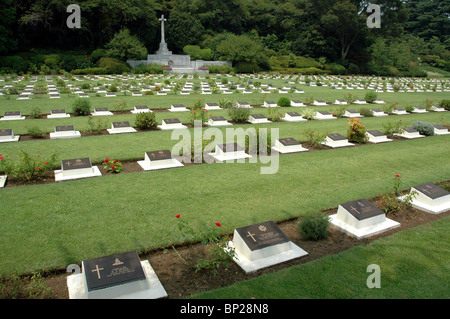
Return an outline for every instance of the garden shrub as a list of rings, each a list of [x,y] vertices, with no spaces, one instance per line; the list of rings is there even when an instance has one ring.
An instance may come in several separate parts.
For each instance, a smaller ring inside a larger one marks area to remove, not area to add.
[[[87,116],[90,114],[91,110],[91,103],[88,99],[84,98],[77,98],[73,103],[73,113],[79,116]]]
[[[154,113],[150,112],[146,112],[148,113],[140,113],[136,114],[135,122],[135,126],[139,129],[144,130],[148,130],[155,129],[157,125],[156,121],[156,117]]]
[[[34,126],[27,128],[27,133],[34,138],[40,138],[44,137],[44,132],[37,126]]]
[[[291,105],[291,100],[289,98],[285,97],[280,97],[277,102],[277,105],[283,107],[290,107]]]
[[[147,64],[149,65],[144,64],[140,64],[133,69],[134,73],[139,74],[147,74],[145,73],[152,74],[162,74],[164,71],[164,67],[163,65],[153,64]]]
[[[248,121],[250,114],[250,109],[246,108],[241,108],[233,106],[228,109],[228,114],[230,118],[231,121],[235,123],[241,123],[239,124],[245,123]]]
[[[365,117],[373,117],[373,113],[371,112],[369,108],[361,108],[359,111],[360,115],[364,116]]]
[[[320,146],[328,134],[328,132],[323,132],[317,129],[313,129],[311,128],[303,131],[303,135],[305,135],[307,139],[307,143],[311,146]]]
[[[367,103],[373,103],[377,98],[377,93],[374,91],[370,91],[365,94],[365,98],[364,98]]]
[[[347,137],[349,142],[361,143],[365,143],[368,139],[366,135],[366,127],[364,126],[359,118],[350,118],[347,127]]]
[[[443,99],[445,100],[441,100],[439,103],[439,106],[444,108],[445,110],[450,111],[450,100],[446,99]]]
[[[98,67],[107,69],[108,73],[117,74],[121,74],[129,71],[129,68],[127,64],[115,58],[106,57],[102,57],[97,63]]]
[[[421,121],[417,121],[412,124],[412,128],[413,128],[418,131],[422,135],[429,136],[433,136],[434,134],[434,126],[430,123]]]
[[[329,221],[329,217],[325,214],[320,212],[314,212],[306,214],[302,217],[298,227],[298,229],[302,236],[306,239],[317,241],[323,239],[327,238],[328,234]]]

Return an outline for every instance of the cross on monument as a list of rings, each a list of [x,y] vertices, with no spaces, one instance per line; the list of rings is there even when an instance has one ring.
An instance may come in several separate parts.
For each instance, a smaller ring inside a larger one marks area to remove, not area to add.
[[[164,18],[164,16],[163,14],[159,20],[160,22],[161,20],[161,43],[165,43],[165,35],[164,22],[168,20]]]
[[[256,234],[252,234],[249,230],[248,233],[247,237],[251,237],[252,238],[254,242],[256,242],[255,238],[253,236]]]
[[[352,208],[350,209],[354,211],[358,214],[359,214],[361,213],[357,210],[358,209],[352,206],[349,208]]]

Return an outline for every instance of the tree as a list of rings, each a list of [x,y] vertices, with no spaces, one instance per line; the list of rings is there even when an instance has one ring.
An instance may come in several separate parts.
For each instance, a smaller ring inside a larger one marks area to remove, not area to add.
[[[255,62],[257,58],[261,53],[262,49],[262,45],[246,36],[240,36],[232,34],[228,34],[225,39],[220,42],[216,49],[216,55],[224,59],[235,63],[238,62]]]
[[[0,23],[0,54],[6,53],[15,49],[17,45],[16,39],[15,41],[12,27],[14,23],[15,19],[15,15],[16,11],[14,6],[12,4],[13,0],[0,0],[0,18],[1,16]]]
[[[147,54],[147,50],[139,40],[136,36],[131,35],[130,31],[127,29],[123,29],[115,34],[113,38],[106,46],[108,56],[120,59],[120,60],[125,61],[129,59],[145,59]]]

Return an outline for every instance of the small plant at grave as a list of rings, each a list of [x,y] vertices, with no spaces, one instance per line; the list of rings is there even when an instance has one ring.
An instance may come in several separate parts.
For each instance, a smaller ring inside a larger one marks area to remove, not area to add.
[[[308,120],[314,120],[314,116],[316,115],[316,111],[314,109],[310,108],[306,108],[299,112],[302,116],[302,117]]]
[[[221,108],[224,109],[228,109],[232,107],[233,106],[233,102],[231,100],[224,98],[220,99],[219,99],[218,103]]]
[[[448,111],[450,111],[450,100],[448,99],[443,99],[445,100],[441,100],[439,103],[439,106],[443,108]]]
[[[342,118],[345,113],[346,109],[347,111],[347,107],[346,105],[342,105],[336,108],[335,112],[333,112],[333,115],[337,117],[338,118]]]
[[[432,111],[433,100],[426,99],[423,103],[423,107],[428,111]]]
[[[145,113],[140,113],[136,114],[135,121],[135,126],[139,129],[144,130],[148,130],[155,129],[157,126],[156,117],[154,113],[152,112],[147,112]]]
[[[357,98],[353,95],[350,92],[348,95],[344,95],[344,97],[345,101],[349,104],[351,104],[355,102]]]
[[[199,258],[195,265],[195,273],[204,269],[209,269],[215,277],[220,267],[223,266],[228,269],[235,255],[235,249],[229,246],[229,241],[227,237],[219,235],[215,229],[204,231],[195,231],[187,222],[182,219],[180,214],[175,216],[178,225],[175,225],[174,231],[177,229],[181,234],[183,240],[192,240],[195,242],[201,242],[203,246],[203,252],[206,258]],[[191,266],[191,264],[184,258],[180,255],[174,246],[172,246],[173,249],[186,265]],[[215,222],[216,227],[222,227],[221,223]]]
[[[307,143],[311,146],[315,147],[319,147],[322,145],[321,144],[329,133],[327,132],[323,132],[317,129],[313,129],[311,128],[303,131],[303,135],[305,135],[307,139]]]
[[[410,113],[414,110],[414,106],[410,105],[407,105],[404,107],[406,111]]]
[[[384,195],[380,194],[378,197],[380,209],[384,211],[388,215],[396,213],[406,209],[412,205],[413,200],[417,194],[417,192],[413,191],[409,193],[401,200],[397,199],[400,195],[401,181],[401,176],[397,174],[394,178],[393,185],[393,191]]]
[[[41,119],[43,118],[43,114],[39,108],[35,107],[36,108],[33,108],[30,114],[30,117],[33,119]]]
[[[119,104],[113,106],[114,111],[120,113],[125,113],[127,110],[127,104],[123,99],[122,101],[118,103]]]
[[[313,212],[307,214],[301,218],[301,220],[298,226],[298,230],[305,239],[316,241],[327,238],[328,234],[328,229],[330,217],[325,214],[320,212]]]
[[[30,277],[20,278],[22,277],[18,275],[12,275],[4,276],[0,277],[0,299],[47,299],[52,296],[53,292],[51,288],[47,287],[41,273],[32,273],[34,274]]]
[[[42,129],[41,129],[37,126],[33,126],[28,128],[27,127],[27,132],[31,137],[36,138],[43,138],[45,133],[44,133]]]
[[[103,166],[104,164],[104,169],[111,173],[116,173],[114,174],[120,173],[123,169],[122,164],[119,160],[115,160],[107,158],[104,161]]]
[[[350,118],[347,127],[347,137],[349,142],[361,143],[365,143],[368,139],[366,132],[367,131],[365,126],[364,126],[359,118]]]
[[[311,105],[313,104],[315,99],[314,98],[313,96],[309,97],[306,97],[305,102],[307,105]]]
[[[291,100],[289,98],[285,97],[280,97],[277,102],[277,105],[281,107],[290,107],[291,105]]]
[[[394,136],[394,134],[399,134],[403,133],[404,129],[404,124],[403,126],[402,120],[400,120],[396,122],[386,122],[382,124],[383,128],[382,132],[389,138],[393,138]]]
[[[209,119],[208,114],[208,110],[204,109],[205,105],[204,99],[202,100],[197,100],[194,104],[193,108],[190,109],[190,120],[191,124],[194,124],[194,121],[201,121],[201,123],[204,123]]]
[[[228,114],[232,122],[242,124],[242,123],[246,123],[248,121],[250,114],[250,109],[248,108],[243,108],[232,106],[234,107],[229,108],[228,110]]]
[[[272,140],[270,131],[261,131],[257,127],[256,130],[245,136],[245,152],[251,155],[256,155],[263,156],[265,155],[270,156],[271,154]]]
[[[434,134],[434,126],[430,123],[421,121],[417,121],[412,124],[412,128],[418,131],[422,135],[429,136],[433,136]]]
[[[20,150],[19,152],[20,156],[18,162],[12,162],[6,155],[2,156],[0,154],[0,170],[14,178],[15,178],[22,182],[29,182],[45,177],[49,176],[52,171],[56,166],[56,160],[57,154],[55,153],[52,154],[49,159],[45,160],[41,158],[40,154],[32,155],[27,152]]]
[[[367,103],[373,103],[377,98],[377,93],[374,91],[370,91],[365,94],[365,98],[364,98]]]
[[[94,121],[94,117],[91,115],[89,115],[88,118],[88,125],[89,127],[88,132],[93,133],[91,134],[95,134],[99,135],[102,130],[106,129],[109,123],[105,120],[101,118],[96,118]]]
[[[278,122],[284,115],[284,113],[278,111],[277,108],[269,107],[268,110],[267,115],[267,119],[273,122]]]
[[[77,98],[73,103],[73,112],[78,116],[87,116],[90,114],[91,110],[91,103],[88,99],[84,98]]]
[[[383,111],[387,113],[388,114],[393,114],[393,110],[396,108],[396,104],[389,104],[391,105],[386,105],[383,107]]]

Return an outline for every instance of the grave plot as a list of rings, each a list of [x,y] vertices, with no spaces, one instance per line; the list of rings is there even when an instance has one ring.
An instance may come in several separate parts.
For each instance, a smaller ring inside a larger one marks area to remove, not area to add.
[[[215,126],[226,126],[233,125],[233,124],[228,122],[225,117],[221,116],[214,116],[209,118],[207,123],[206,124],[206,125],[214,127]]]
[[[354,146],[354,144],[348,142],[348,139],[338,133],[334,133],[329,135],[325,138],[325,140],[320,144],[328,146],[332,148],[344,147],[349,146]]]
[[[353,102],[355,104],[364,105],[362,104],[366,104],[368,103],[364,100],[362,99],[358,99]]]
[[[308,253],[290,241],[289,239],[273,221],[269,221],[234,229],[233,240],[229,242],[229,246],[235,249],[235,256],[234,261],[247,273],[251,273],[261,269],[293,259],[302,257],[307,255]]]
[[[162,120],[162,124],[157,126],[159,129],[164,130],[183,129],[187,128],[187,126],[183,125],[182,124],[178,118],[172,118],[170,119],[164,119]]]
[[[248,121],[253,124],[270,123],[272,123],[262,114],[250,114],[249,119]]]
[[[61,118],[66,118],[70,117],[70,114],[66,114],[66,112],[63,108],[62,110],[51,110],[51,114],[46,116],[48,119]]]
[[[377,130],[368,130],[366,133],[369,142],[374,143],[392,142],[392,139],[388,139],[386,135]]]
[[[210,110],[219,110],[223,109],[219,106],[220,105],[216,103],[212,103],[208,102],[209,103],[205,103],[205,105],[204,109],[209,111]]]
[[[20,138],[20,136],[15,136],[13,130],[14,129],[0,129],[0,143],[14,142],[18,142]]]
[[[66,125],[64,126],[55,126],[55,132],[51,132],[50,135],[50,139],[61,139],[80,138],[82,134],[78,131],[76,131],[73,125]]]
[[[94,108],[94,112],[90,114],[93,116],[111,116],[114,114],[107,109],[109,108]]]
[[[63,160],[61,166],[61,170],[54,170],[55,178],[55,182],[77,179],[95,177],[102,175],[100,171],[97,166],[92,166],[91,162],[89,158],[79,158],[75,159]]]
[[[336,99],[334,103],[334,104],[339,105],[346,105],[348,104],[346,100],[340,99]]]
[[[437,135],[445,135],[450,134],[450,133],[447,128],[443,127],[445,126],[437,125],[433,125],[434,129],[434,134]]]
[[[405,109],[398,107],[397,107],[393,109],[392,113],[398,115],[405,115],[409,114]]]
[[[236,102],[235,105],[235,107],[242,108],[252,108],[248,102]]]
[[[396,136],[402,137],[410,139],[419,138],[425,137],[425,135],[422,135],[416,130],[411,127],[406,127],[403,131],[402,133],[394,133],[395,137]]]
[[[245,153],[245,151],[241,146],[236,143],[230,143],[226,144],[220,144],[215,146],[215,152],[213,153],[208,153],[208,155],[212,156],[214,159],[220,162],[227,161],[243,159],[253,157],[250,155]]]
[[[154,170],[166,169],[170,168],[183,167],[184,165],[176,159],[173,158],[171,152],[168,150],[162,150],[158,151],[145,152],[145,156],[143,161],[138,161],[138,163],[145,171]]]
[[[25,116],[22,116],[20,111],[9,111],[4,113],[4,117],[0,118],[0,120],[25,120]]]
[[[388,116],[388,114],[384,113],[382,110],[375,108],[371,109],[370,110],[370,111],[374,117],[381,117]]]
[[[306,106],[302,101],[298,100],[292,100],[291,103],[291,107],[306,107]]]
[[[386,102],[381,99],[375,99],[373,103],[376,104],[386,104]]]
[[[325,106],[327,105],[325,101],[320,99],[316,100],[314,100],[313,105],[316,106]]]
[[[435,214],[439,214],[448,210],[450,210],[450,193],[444,189],[432,183],[426,183],[415,186],[411,188],[411,192],[415,191],[417,193],[412,202],[413,207],[426,212]],[[407,195],[399,196],[399,200],[403,200]]]
[[[446,111],[445,108],[439,106],[433,105],[431,108],[432,111],[439,112],[444,112]]]
[[[67,277],[67,285],[70,299],[157,299],[167,297],[167,294],[159,279],[150,264],[148,260],[141,261],[136,251],[131,251],[82,261],[82,273],[77,274],[73,274]]]
[[[180,104],[172,104],[169,110],[171,112],[186,112],[190,111],[184,106],[186,105]]]
[[[312,117],[316,120],[330,120],[337,119],[337,118],[333,116],[330,112],[324,111],[317,111],[315,115]]]
[[[108,133],[111,134],[115,134],[132,133],[136,133],[137,131],[132,127],[128,121],[123,121],[121,122],[112,122],[111,127],[110,129],[107,129]]]
[[[3,188],[5,184],[7,179],[7,175],[3,175],[5,176],[0,176],[0,188]]]
[[[345,112],[343,116],[343,117],[352,118],[358,118],[362,117],[360,113],[355,110],[345,110]]]
[[[132,114],[145,113],[153,112],[148,108],[149,107],[145,105],[141,105],[139,106],[134,106],[134,109],[132,110],[131,111]]]
[[[264,101],[263,105],[260,106],[265,107],[267,108],[270,107],[279,107],[276,102],[272,101]]]
[[[353,201],[341,204],[338,208],[337,214],[331,215],[330,218],[330,224],[340,230],[350,235],[360,239],[372,236],[400,226],[400,224],[390,219],[386,218],[385,213],[365,198],[359,200]]]
[[[276,151],[280,153],[291,153],[309,151],[308,149],[302,147],[301,143],[295,139],[293,138],[280,138],[282,139],[277,139],[275,142],[275,146],[272,147],[272,150]]]
[[[307,121],[307,119],[305,119],[297,112],[286,112],[284,117],[280,120],[288,122],[294,122]]]
[[[425,108],[417,106],[414,106],[413,110],[410,112],[415,113],[428,113],[428,112]]]

